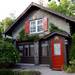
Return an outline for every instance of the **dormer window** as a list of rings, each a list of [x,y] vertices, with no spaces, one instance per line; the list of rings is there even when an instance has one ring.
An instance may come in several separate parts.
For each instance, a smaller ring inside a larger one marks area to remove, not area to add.
[[[34,33],[38,33],[43,32],[43,26],[42,19],[38,19],[40,20],[36,20],[30,21],[30,34]]]

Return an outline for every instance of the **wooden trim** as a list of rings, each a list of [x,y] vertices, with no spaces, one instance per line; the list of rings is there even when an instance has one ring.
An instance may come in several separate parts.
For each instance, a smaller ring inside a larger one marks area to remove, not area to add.
[[[64,55],[63,53],[64,57],[64,64],[67,64],[67,51],[65,43],[65,38],[63,38],[64,46],[64,53],[63,51]]]
[[[49,61],[50,65],[50,68],[52,68],[52,60],[51,53],[52,55],[51,48],[51,40],[49,40],[49,50],[50,62]]]

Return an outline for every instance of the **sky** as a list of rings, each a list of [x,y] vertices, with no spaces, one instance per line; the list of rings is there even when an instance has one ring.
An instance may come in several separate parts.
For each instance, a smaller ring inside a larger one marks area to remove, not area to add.
[[[26,9],[26,7],[32,2],[36,2],[38,0],[0,0],[0,21],[6,17],[9,17],[12,12],[16,18],[17,17]]]

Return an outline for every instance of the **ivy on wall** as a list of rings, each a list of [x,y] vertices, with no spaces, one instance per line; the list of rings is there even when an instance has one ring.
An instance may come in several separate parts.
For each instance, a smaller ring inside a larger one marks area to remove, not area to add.
[[[28,39],[28,35],[25,33],[24,29],[22,29],[19,34],[19,40],[24,41],[22,40],[27,40]]]
[[[30,35],[26,34],[23,28],[19,34],[19,40],[22,41],[36,41],[40,39],[38,38],[40,38],[38,34]]]
[[[39,37],[39,34],[34,34],[28,35],[27,32],[26,34],[24,29],[23,29],[22,29],[19,34],[19,40],[22,41],[36,41],[40,39],[42,37]],[[52,32],[64,32],[64,31],[60,29],[52,23],[50,23],[49,26],[49,31]]]
[[[52,32],[64,32],[64,31],[60,29],[52,23],[49,23],[49,31]]]

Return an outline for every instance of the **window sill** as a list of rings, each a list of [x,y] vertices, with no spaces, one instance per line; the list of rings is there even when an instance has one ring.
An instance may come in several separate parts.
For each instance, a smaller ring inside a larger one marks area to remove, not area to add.
[[[30,34],[40,34],[44,32],[45,31],[40,31],[42,32],[35,32],[31,33],[30,31]]]

